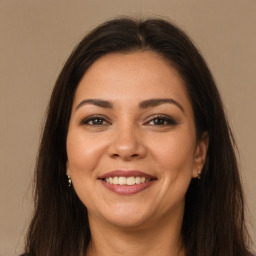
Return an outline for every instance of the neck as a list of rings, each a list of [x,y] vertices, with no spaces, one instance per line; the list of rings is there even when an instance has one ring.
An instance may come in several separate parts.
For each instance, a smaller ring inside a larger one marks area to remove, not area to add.
[[[170,216],[161,219],[161,221],[157,221],[154,225],[145,225],[142,227],[122,228],[100,221],[96,221],[91,217],[89,217],[91,230],[91,242],[86,253],[87,256],[108,256],[110,255],[115,256],[119,255],[128,256],[153,256],[157,255],[166,256],[184,256],[185,252],[182,246],[181,237],[180,235],[182,222],[182,214],[171,219]]]

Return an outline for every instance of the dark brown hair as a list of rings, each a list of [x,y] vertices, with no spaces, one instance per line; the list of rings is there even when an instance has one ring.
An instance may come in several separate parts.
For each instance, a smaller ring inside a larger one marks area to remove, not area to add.
[[[126,18],[112,20],[99,26],[85,37],[74,50],[61,71],[53,91],[49,105],[37,161],[35,176],[35,211],[29,228],[25,251],[31,255],[42,256],[61,256],[82,255],[90,240],[90,232],[86,207],[81,203],[74,190],[69,188],[66,175],[66,163],[67,159],[66,146],[66,138],[74,95],[79,82],[91,64],[104,55],[110,53],[125,53],[140,50],[150,50],[160,55],[176,69],[184,80],[194,111],[197,135],[198,139],[207,130],[210,141],[207,158],[200,181],[193,179],[187,192],[182,232],[182,239],[188,256],[227,256],[250,255],[248,249],[248,237],[244,221],[244,199],[234,151],[236,147],[228,122],[225,116],[221,99],[213,78],[204,60],[189,38],[177,27],[163,20],[155,19],[141,21]]]

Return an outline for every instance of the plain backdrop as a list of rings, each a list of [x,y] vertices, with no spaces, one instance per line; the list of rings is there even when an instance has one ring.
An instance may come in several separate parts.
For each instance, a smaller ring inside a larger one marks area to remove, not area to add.
[[[31,190],[33,171],[44,113],[56,78],[66,59],[73,48],[85,34],[98,24],[108,19],[122,15],[127,15],[139,18],[154,17],[163,17],[172,21],[189,34],[206,59],[219,87],[240,151],[239,159],[248,208],[247,216],[252,237],[256,241],[255,227],[256,217],[256,173],[255,140],[256,124],[256,88],[255,84],[256,66],[256,0],[229,1],[199,0],[77,0],[70,1],[58,0],[0,0],[0,121],[0,221],[0,255],[8,256],[17,255],[22,251],[24,235],[33,209]]]

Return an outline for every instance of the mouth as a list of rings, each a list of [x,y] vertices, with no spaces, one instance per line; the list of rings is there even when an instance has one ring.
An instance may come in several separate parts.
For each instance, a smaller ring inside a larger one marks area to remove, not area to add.
[[[157,179],[157,178],[142,172],[138,171],[124,171],[116,170],[118,171],[113,171],[105,174],[102,176],[98,177],[98,181],[99,179],[105,187],[113,192],[114,192],[121,195],[129,195],[137,193],[144,190],[152,185]]]
[[[132,176],[128,177],[119,176],[121,177],[115,176],[113,177],[111,177],[103,179],[102,180],[110,184],[119,185],[124,185],[133,186],[131,185],[146,183],[151,181],[155,179],[149,179],[145,177],[135,176],[137,177]]]

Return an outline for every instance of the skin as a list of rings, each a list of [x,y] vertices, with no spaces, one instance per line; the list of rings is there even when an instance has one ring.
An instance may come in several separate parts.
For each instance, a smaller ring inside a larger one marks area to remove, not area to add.
[[[202,169],[205,162],[208,145],[208,138],[206,133],[200,139],[196,138],[193,110],[183,80],[176,70],[166,61],[155,53],[148,51],[142,51],[126,54],[109,54],[102,57],[89,68],[79,83],[74,99],[67,139],[67,174],[71,176],[72,181],[75,191],[88,210],[89,220],[92,237],[91,244],[87,251],[87,255],[173,255],[185,255],[180,240],[180,234],[185,201],[185,195],[192,178],[196,178],[198,171]],[[151,186],[141,192],[131,195],[119,195],[107,189],[97,177],[116,169],[129,170],[138,170],[158,178]],[[167,102],[154,106],[140,107],[141,102],[152,99],[167,99],[173,99],[176,103]],[[112,104],[111,108],[102,107],[91,103],[81,104],[81,102],[90,99],[98,99],[106,101]],[[91,119],[91,115],[97,115],[96,119]]]

